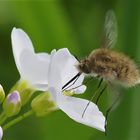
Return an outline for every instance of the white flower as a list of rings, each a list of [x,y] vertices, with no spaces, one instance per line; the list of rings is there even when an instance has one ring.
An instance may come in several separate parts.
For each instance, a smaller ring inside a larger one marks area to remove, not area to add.
[[[2,139],[3,135],[3,131],[1,125],[0,127],[0,140]]]
[[[19,72],[22,80],[25,80],[34,87],[41,90],[46,90],[47,88],[48,83],[47,79],[48,75],[48,69],[50,61],[50,55],[49,55],[46,53],[35,53],[34,50],[32,43],[30,39],[26,33],[21,29],[13,28],[11,35],[12,43],[13,54],[14,56],[16,65]]]
[[[52,56],[50,65],[49,69],[48,82],[50,88],[49,89],[53,99],[54,99],[57,104],[57,106],[69,116],[69,117],[78,122],[84,124],[102,131],[105,131],[105,127],[104,129],[105,123],[105,118],[98,108],[95,104],[91,102],[88,107],[83,117],[82,116],[84,110],[89,101],[87,100],[74,97],[67,96],[63,95],[62,91],[62,87],[74,76],[78,73],[77,69],[75,67],[76,62],[77,64],[77,60],[71,55],[67,49],[61,49],[58,51]],[[71,87],[69,88],[75,87],[82,84],[84,76],[82,75],[75,84]],[[81,93],[85,91],[85,87],[84,85],[76,89],[74,92],[78,91],[78,94],[80,90],[80,94]]]
[[[60,49],[55,53],[51,56],[50,64],[49,68],[49,72],[48,77],[49,85],[53,85],[55,87],[59,88],[59,90],[62,89],[62,85],[64,85],[73,77],[78,73],[77,68],[75,66],[78,62],[74,56],[70,54],[71,53],[67,50],[69,49],[64,48],[62,49]],[[81,85],[84,79],[84,75],[81,75],[75,83],[74,85],[73,85],[69,88],[67,90],[78,86]],[[82,93],[86,90],[86,86],[84,85],[81,86],[73,90],[77,93]],[[54,81],[51,79],[55,79],[55,81]]]
[[[66,113],[69,117],[78,122],[98,129],[102,131],[105,131],[104,127],[105,123],[105,118],[98,108],[95,104],[91,102],[85,113],[84,117],[82,117],[83,112],[86,106],[89,101],[87,100],[74,97],[65,96],[62,92],[62,88],[71,78],[75,76],[78,72],[75,66],[78,63],[76,59],[71,55],[67,49],[61,49],[56,52],[54,49],[51,54],[52,55],[49,55],[45,53],[40,53],[36,54],[34,51],[32,43],[30,39],[26,33],[23,30],[14,28],[12,31],[12,44],[13,52],[16,64],[22,80],[25,80],[33,86],[40,90],[46,91],[48,88],[54,100],[59,108]],[[82,84],[85,75],[81,75],[75,83],[69,89],[76,87]],[[86,86],[83,85],[71,91],[78,94],[82,93],[86,90]]]

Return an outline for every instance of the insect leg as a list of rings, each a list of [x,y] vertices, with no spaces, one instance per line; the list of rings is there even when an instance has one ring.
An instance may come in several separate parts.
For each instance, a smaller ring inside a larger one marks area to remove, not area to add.
[[[107,84],[101,91],[99,94],[99,95],[96,100],[95,104],[98,104],[98,102],[101,96],[107,87]]]
[[[109,114],[112,110],[113,108],[119,100],[121,94],[119,94],[117,98],[116,98],[108,109],[107,109],[105,117],[105,135],[107,135],[107,122]]]
[[[87,104],[83,112],[82,117],[83,118],[86,111],[90,103],[94,98],[98,92],[99,89],[103,81],[103,77],[100,81],[96,90],[92,97]]]
[[[103,78],[102,78],[99,83],[97,89],[99,89],[103,81]]]

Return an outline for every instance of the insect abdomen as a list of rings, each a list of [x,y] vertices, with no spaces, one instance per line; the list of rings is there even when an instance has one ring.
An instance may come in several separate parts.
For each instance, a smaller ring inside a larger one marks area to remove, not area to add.
[[[135,86],[138,82],[139,84],[139,76],[140,78],[139,74],[139,70],[138,70],[136,65],[131,59],[127,58],[125,58],[125,61],[120,60],[122,61],[120,65],[120,66],[117,67],[121,69],[118,69],[117,73],[117,77],[121,84],[124,84],[122,85],[128,87]]]

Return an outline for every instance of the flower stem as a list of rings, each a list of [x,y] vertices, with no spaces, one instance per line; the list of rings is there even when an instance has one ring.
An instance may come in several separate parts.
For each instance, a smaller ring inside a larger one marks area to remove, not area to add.
[[[33,110],[29,110],[29,111],[20,116],[6,124],[2,127],[3,129],[3,131],[7,129],[17,123],[28,117],[34,113],[34,111]]]
[[[4,114],[4,113],[3,111],[0,115],[0,120],[3,118]]]
[[[0,116],[0,125],[2,125],[5,121],[7,118],[4,112],[2,112],[2,114]]]

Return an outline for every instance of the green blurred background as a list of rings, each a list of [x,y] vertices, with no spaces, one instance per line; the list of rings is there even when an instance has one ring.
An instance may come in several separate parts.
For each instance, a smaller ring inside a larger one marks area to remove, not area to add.
[[[70,0],[26,1],[7,1],[1,0],[0,3],[0,82],[4,87],[7,92],[13,84],[19,79],[19,75],[15,65],[12,53],[10,37],[11,31],[13,27],[18,27],[24,29],[32,39],[36,52],[43,51],[49,52],[55,48],[61,48],[66,47],[79,58],[83,58],[87,55],[94,49],[99,47],[100,45],[105,12],[109,9],[113,9],[115,11],[118,23],[118,42],[114,49],[118,51],[121,51],[133,58],[139,65],[140,59],[140,0],[75,0]],[[120,105],[110,115],[108,122],[108,135],[106,136],[102,132],[77,123],[73,121],[62,112],[60,111],[55,112],[46,117],[42,118],[30,117],[18,124],[5,131],[3,140],[31,140],[29,139],[38,140],[78,140],[76,139],[85,140],[140,140],[140,87],[138,86],[125,91],[124,98]],[[90,99],[92,91],[88,91],[85,96]],[[91,90],[94,85],[90,85]],[[102,109],[102,104],[100,104],[100,105]]]

